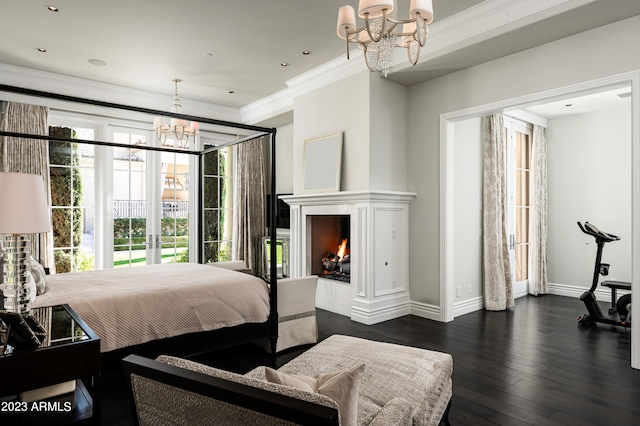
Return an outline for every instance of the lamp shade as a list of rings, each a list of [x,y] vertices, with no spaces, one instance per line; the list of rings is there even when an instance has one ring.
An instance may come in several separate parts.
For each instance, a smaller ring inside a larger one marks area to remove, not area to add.
[[[0,173],[0,234],[21,234],[47,232],[51,230],[50,211],[42,176],[33,174],[19,173]]]
[[[162,128],[165,123],[163,118],[161,117],[157,117],[154,119],[154,123],[153,125],[154,129]]]
[[[358,16],[363,19],[368,12],[370,18],[375,18],[379,17],[383,15],[383,10],[386,9],[387,13],[391,13],[394,9],[394,4],[393,0],[359,0]]]
[[[434,20],[432,0],[411,0],[410,5],[410,13],[409,15],[411,19],[415,19],[418,12],[421,18],[425,20],[428,25]]]
[[[341,39],[346,40],[348,36],[350,40],[354,38],[355,34],[347,35],[347,31],[355,31],[356,27],[356,23],[355,12],[352,6],[348,5],[340,7],[338,16],[337,27],[337,34]]]

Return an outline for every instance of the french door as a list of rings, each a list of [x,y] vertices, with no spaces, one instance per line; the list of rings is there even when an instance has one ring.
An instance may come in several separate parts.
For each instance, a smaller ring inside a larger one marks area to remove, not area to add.
[[[505,116],[505,144],[507,148],[506,159],[507,183],[507,230],[514,297],[519,297],[527,294],[529,271],[529,247],[530,199],[532,128],[530,124],[513,119]]]
[[[189,232],[193,227],[189,225],[190,208],[189,199],[190,170],[193,164],[189,154],[146,151],[138,146],[155,143],[153,132],[110,125],[110,139],[117,143],[130,145],[130,148],[113,147],[113,263],[114,267],[134,266],[167,262],[189,262]],[[171,146],[174,142],[168,139],[163,144]]]

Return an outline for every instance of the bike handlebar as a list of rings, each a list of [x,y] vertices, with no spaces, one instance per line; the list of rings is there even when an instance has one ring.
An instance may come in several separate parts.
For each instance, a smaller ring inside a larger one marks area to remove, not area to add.
[[[601,231],[593,225],[588,222],[585,222],[584,226],[579,222],[577,222],[579,227],[584,233],[603,240],[606,242],[608,242],[620,240],[620,237],[612,234],[606,233]]]

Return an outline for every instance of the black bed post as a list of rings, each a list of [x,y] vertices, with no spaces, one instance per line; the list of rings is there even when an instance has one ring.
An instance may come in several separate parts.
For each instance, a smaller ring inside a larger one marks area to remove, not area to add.
[[[204,223],[203,225],[204,209],[203,193],[204,187],[204,154],[200,152],[198,156],[199,170],[199,181],[197,199],[196,230],[197,228],[197,254],[196,252],[197,263],[202,264],[204,263]]]
[[[273,128],[270,133],[271,151],[271,178],[270,182],[271,186],[270,190],[271,194],[270,213],[270,263],[270,310],[271,330],[270,347],[273,358],[272,361],[275,368],[275,358],[278,335],[278,324],[279,320],[278,316],[277,289],[277,278],[278,274],[277,269],[277,238],[276,217],[277,213],[276,186],[276,129]]]

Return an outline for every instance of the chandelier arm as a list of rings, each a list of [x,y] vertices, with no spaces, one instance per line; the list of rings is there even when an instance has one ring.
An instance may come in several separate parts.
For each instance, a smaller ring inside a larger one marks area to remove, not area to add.
[[[424,19],[421,19],[419,13],[417,14],[416,31],[414,38],[418,41],[418,42],[422,48],[426,44],[426,40],[428,36],[428,25]],[[422,27],[421,27],[419,23],[421,20],[423,23]]]
[[[414,43],[410,43],[405,46],[401,46],[407,48],[408,57],[408,61],[410,62],[412,66],[415,66],[419,59],[421,46],[418,42],[415,57],[415,59],[412,58],[411,49],[411,45]]]
[[[365,13],[365,26],[369,36],[371,40],[372,41],[376,43],[380,41],[385,33],[387,20],[387,9],[383,9],[382,24],[381,28],[380,33],[377,38],[374,37],[371,31],[369,19],[369,13]]]
[[[387,18],[387,20],[391,23],[396,25],[399,24],[415,23],[416,22],[416,18],[404,19],[399,19]]]
[[[346,48],[347,60],[349,60],[350,59],[349,44],[350,43],[349,38],[350,33],[349,35],[348,27],[346,25],[345,28],[346,35],[345,39],[346,43]]]
[[[368,49],[366,44],[363,44],[364,48],[364,54],[365,62],[367,66],[371,72],[375,71],[378,67],[379,66],[381,57],[380,52],[377,52],[376,58],[377,58],[375,66],[372,68],[369,61],[368,53]]]

